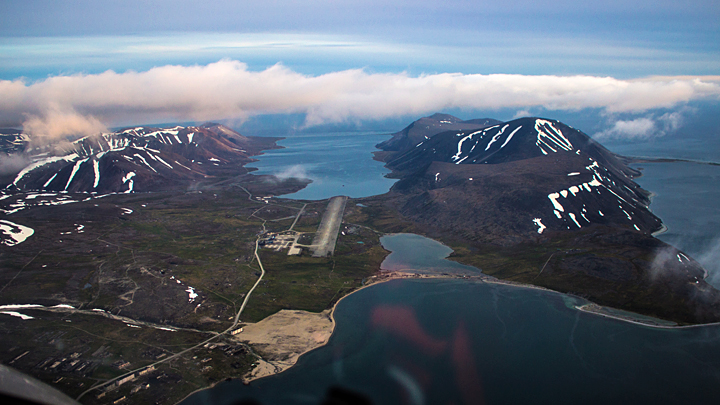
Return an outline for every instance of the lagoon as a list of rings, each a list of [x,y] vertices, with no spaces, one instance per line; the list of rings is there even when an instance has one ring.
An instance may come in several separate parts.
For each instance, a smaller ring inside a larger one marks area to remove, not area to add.
[[[383,247],[391,252],[381,264],[381,271],[394,271],[409,272],[421,274],[458,274],[475,275],[480,273],[480,269],[445,259],[453,252],[451,248],[436,241],[416,234],[401,233],[382,236],[380,240]]]

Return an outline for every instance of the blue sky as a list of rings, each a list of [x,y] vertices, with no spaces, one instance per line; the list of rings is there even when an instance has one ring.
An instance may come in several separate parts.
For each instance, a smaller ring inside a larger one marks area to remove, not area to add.
[[[192,1],[4,0],[0,8],[0,126],[26,126],[42,132],[70,124],[63,133],[124,124],[229,118],[240,122],[259,114],[307,114],[307,125],[421,115],[437,110],[460,109],[475,111],[574,111],[589,109],[621,121],[609,119],[604,134],[612,134],[615,127],[662,132],[662,114],[687,113],[687,103],[720,98],[720,34],[720,1],[542,1],[520,0],[466,1],[215,1],[208,4]],[[636,128],[623,124],[638,119]]]
[[[166,64],[205,64],[227,58],[242,61],[257,70],[280,62],[301,73],[318,74],[349,68],[363,68],[380,72],[407,71],[416,74],[437,72],[610,75],[619,79],[652,75],[716,75],[720,68],[720,2],[714,1],[546,1],[517,0],[469,1],[215,1],[205,4],[195,1],[73,1],[6,0],[0,3],[0,79],[13,79],[20,76],[37,79],[52,75],[82,72],[95,73],[107,70],[144,70]]]

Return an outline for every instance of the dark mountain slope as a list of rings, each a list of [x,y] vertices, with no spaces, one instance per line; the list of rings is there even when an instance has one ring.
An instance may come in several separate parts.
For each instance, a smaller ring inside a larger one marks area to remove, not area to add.
[[[631,179],[640,173],[625,165],[621,159],[581,132],[556,121],[536,118],[524,118],[473,131],[451,131],[438,134],[411,150],[391,156],[386,165],[393,170],[392,176],[402,178],[392,190],[411,196],[402,208],[403,214],[426,224],[448,229],[457,229],[474,239],[481,238],[498,241],[515,241],[548,231],[580,229],[591,224],[599,224],[617,226],[649,234],[662,228],[662,223],[648,208],[649,194]],[[481,214],[470,215],[469,207],[481,209]]]
[[[479,129],[443,131],[406,150],[385,150],[383,157],[393,177],[400,179],[383,199],[383,205],[397,211],[418,230],[453,246],[457,260],[482,268],[483,272],[501,278],[533,284],[585,297],[597,303],[683,323],[720,322],[720,292],[705,282],[706,272],[695,260],[651,235],[662,228],[662,221],[649,210],[649,194],[632,180],[640,173],[627,166],[624,160],[581,132],[557,121],[539,118],[523,118]]]
[[[437,134],[446,131],[452,131],[475,130],[500,123],[501,122],[493,119],[475,119],[467,121],[463,121],[458,118],[451,115],[436,113],[431,116],[422,118],[414,122],[399,132],[392,134],[392,138],[375,146],[383,151],[396,152],[404,152],[411,149]]]
[[[243,174],[249,171],[242,166],[254,160],[250,156],[259,154],[261,150],[274,148],[277,138],[247,138],[219,124],[205,124],[198,127],[179,127],[164,129],[149,127],[137,127],[80,139],[71,143],[55,147],[52,151],[29,150],[32,162],[11,179],[7,179],[5,186],[8,190],[35,190],[102,193],[158,191],[185,187],[194,182],[214,177]],[[11,144],[17,147],[18,139]]]

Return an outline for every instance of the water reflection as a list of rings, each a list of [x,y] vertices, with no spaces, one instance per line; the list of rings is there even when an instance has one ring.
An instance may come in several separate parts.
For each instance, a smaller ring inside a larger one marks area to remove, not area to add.
[[[238,382],[225,383],[189,399],[189,404],[228,404],[239,398],[255,398],[264,404],[320,404],[331,387],[341,387],[366,396],[376,404],[476,404],[574,403],[593,404],[641,404],[676,403],[715,404],[720,398],[720,329],[716,326],[681,330],[655,329],[584,313],[573,308],[583,300],[552,292],[465,280],[416,280],[404,279],[375,285],[348,296],[336,307],[337,328],[327,345],[301,357],[296,366],[278,375],[255,381],[248,386]]]

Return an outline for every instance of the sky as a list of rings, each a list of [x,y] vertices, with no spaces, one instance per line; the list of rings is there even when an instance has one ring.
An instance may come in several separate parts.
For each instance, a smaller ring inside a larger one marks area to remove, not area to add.
[[[592,111],[602,122],[596,131],[599,137],[641,138],[676,131],[702,102],[716,102],[720,97],[720,2],[709,0],[679,2],[662,0],[646,1],[495,0],[489,1],[327,1],[171,1],[5,0],[0,3],[0,127],[22,127],[48,139],[93,133],[114,126],[186,121],[225,120],[241,123],[261,114],[302,114],[304,128],[330,123],[374,121],[398,117],[417,117],[437,111],[501,112],[507,119],[526,114]]]

